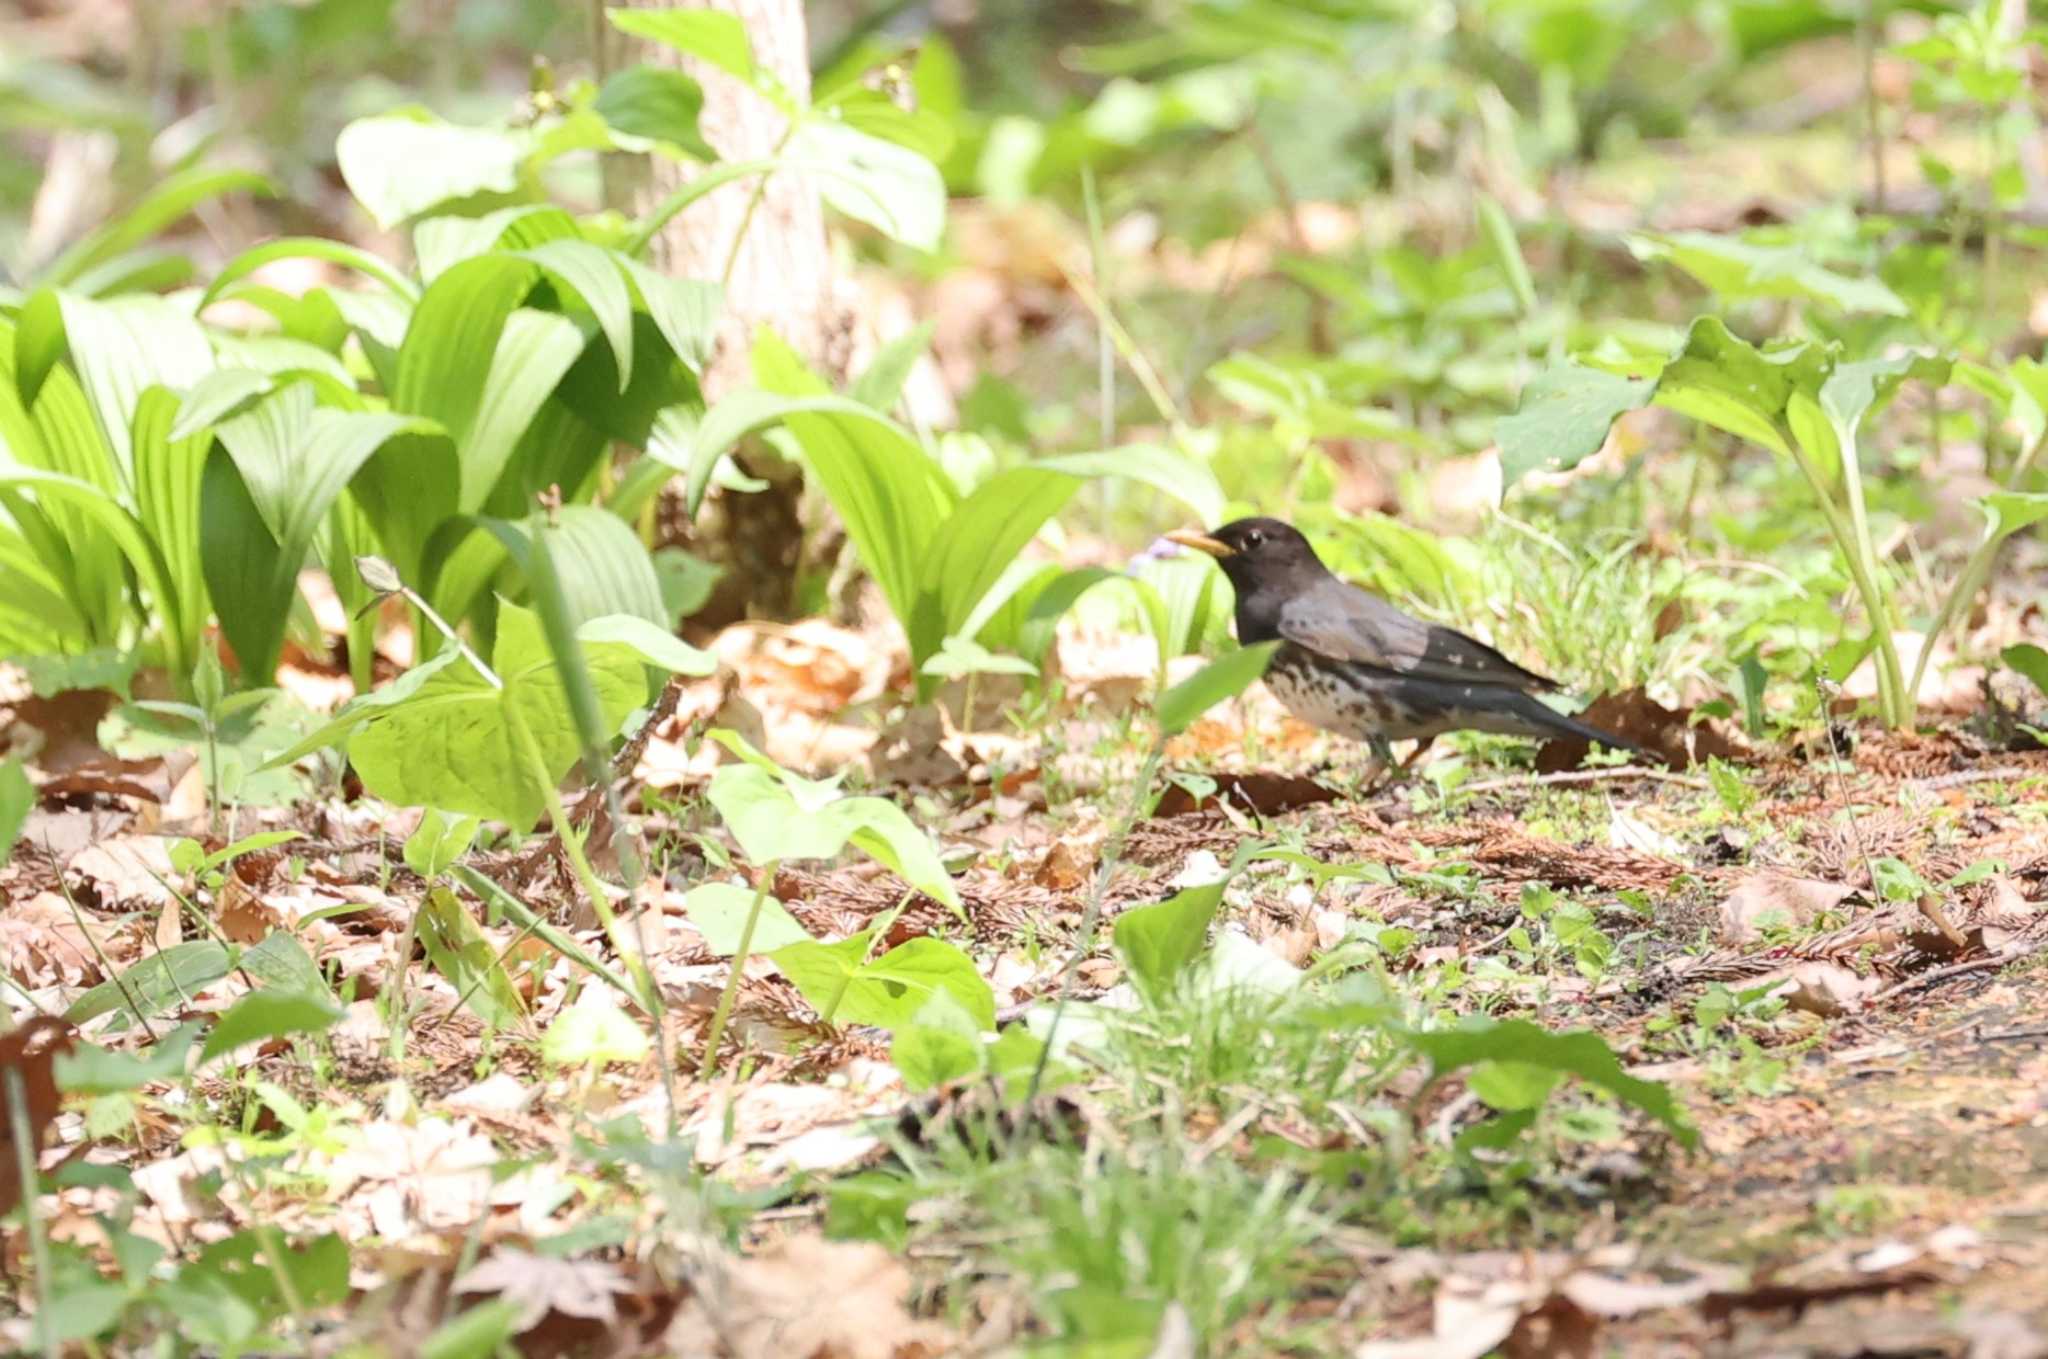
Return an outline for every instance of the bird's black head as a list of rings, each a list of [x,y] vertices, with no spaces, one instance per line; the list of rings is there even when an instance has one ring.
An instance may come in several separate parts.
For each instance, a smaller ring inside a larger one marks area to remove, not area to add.
[[[1308,584],[1328,573],[1306,538],[1290,525],[1277,519],[1260,517],[1237,520],[1208,533],[1177,532],[1166,535],[1169,540],[1215,557],[1240,597],[1257,588]]]

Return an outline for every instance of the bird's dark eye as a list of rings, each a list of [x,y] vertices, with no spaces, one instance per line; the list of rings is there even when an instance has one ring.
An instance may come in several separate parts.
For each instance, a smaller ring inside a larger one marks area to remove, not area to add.
[[[1262,531],[1252,530],[1245,535],[1245,543],[1247,547],[1257,547],[1265,540]]]

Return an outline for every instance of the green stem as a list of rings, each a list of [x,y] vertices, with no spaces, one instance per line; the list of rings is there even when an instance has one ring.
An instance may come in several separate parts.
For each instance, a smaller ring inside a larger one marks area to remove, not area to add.
[[[1860,456],[1852,439],[1841,449],[1844,483],[1855,539],[1845,547],[1860,555],[1863,568],[1859,583],[1878,643],[1880,691],[1886,725],[1895,728],[1909,725],[1916,707],[1916,691],[1908,691],[1894,640],[1895,626],[1889,599],[1878,585],[1878,573],[1861,479]]]
[[[1935,620],[1929,628],[1914,667],[1910,691],[1916,694],[1936,643],[1947,631],[1964,605],[1975,598],[1988,576],[2005,535],[1993,524],[1967,560],[1953,588],[1944,600]],[[2048,432],[2027,447],[2009,471],[2006,482],[2007,490],[2018,490],[2025,476],[2048,443]]]
[[[611,907],[601,881],[584,855],[582,834],[573,825],[532,732],[515,705],[506,704],[503,708],[530,772],[541,787],[549,815],[580,884],[616,954],[625,962],[637,989],[639,1002],[651,1013],[658,1013],[658,1003],[654,997],[654,982],[643,957],[631,947]]]
[[[1870,618],[1879,654],[1878,674],[1881,708],[1888,726],[1904,726],[1904,719],[1895,719],[1887,692],[1895,702],[1897,695],[1896,686],[1903,684],[1889,622],[1890,614],[1880,587],[1859,546],[1857,528],[1829,498],[1826,480],[1793,439],[1783,440],[1816,495],[1816,501],[1843,556]],[[1848,484],[1855,487],[1851,499],[1860,507],[1860,486],[1845,453],[1844,474]]]
[[[778,168],[778,161],[769,159],[744,162],[728,162],[712,168],[665,198],[619,247],[622,252],[631,257],[639,257],[668,222],[696,201],[728,183],[755,174],[766,175]]]
[[[716,1052],[726,1023],[734,1006],[746,963],[750,955],[752,942],[765,899],[779,871],[779,860],[770,860],[762,868],[734,956],[730,975],[712,1016],[699,1072],[700,1079],[709,1079],[715,1067]]]
[[[732,240],[720,279],[721,286],[729,288],[742,247],[761,204],[772,175],[765,172],[756,182]],[[779,165],[787,147],[797,131],[801,115],[791,114],[785,130],[777,142],[768,162],[771,166]]]

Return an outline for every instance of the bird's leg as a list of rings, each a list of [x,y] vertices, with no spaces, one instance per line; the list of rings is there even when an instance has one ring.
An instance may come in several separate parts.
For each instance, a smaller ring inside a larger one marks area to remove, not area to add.
[[[1406,774],[1418,764],[1421,760],[1434,746],[1435,737],[1426,737],[1418,740],[1415,749],[1400,763],[1399,772]]]

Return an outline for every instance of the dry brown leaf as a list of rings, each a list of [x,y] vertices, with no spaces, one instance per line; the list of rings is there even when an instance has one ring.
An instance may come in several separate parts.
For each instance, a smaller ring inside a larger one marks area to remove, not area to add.
[[[0,1034],[0,1074],[13,1073],[20,1078],[30,1145],[26,1153],[32,1161],[61,1105],[54,1074],[55,1057],[71,1048],[75,1031],[69,1023],[53,1016],[36,1016],[17,1028]],[[11,1089],[15,1082],[0,1077],[0,1216],[10,1212],[22,1200],[23,1186],[19,1170],[23,1153],[14,1140],[15,1123]]]
[[[1746,756],[1740,745],[1712,722],[1692,722],[1692,710],[1666,708],[1637,688],[1600,697],[1578,715],[1585,722],[1632,741],[1656,758],[1678,768],[1713,757],[1738,761]],[[1557,738],[1546,743],[1539,752],[1535,767],[1540,773],[1560,772],[1578,767],[1590,745],[1579,738]]]
[[[1787,971],[1774,994],[1782,997],[1790,1008],[1829,1018],[1845,1015],[1859,1008],[1866,999],[1878,991],[1880,984],[1876,978],[1860,976],[1848,968],[1832,962],[1814,961],[1799,964]]]
[[[55,984],[74,986],[92,984],[104,978],[99,954],[106,954],[117,963],[135,952],[117,928],[75,908],[58,893],[46,891],[7,909],[0,917],[0,956],[8,974],[30,989]]]
[[[71,860],[66,869],[67,879],[91,892],[96,900],[106,906],[139,902],[155,908],[175,899],[175,894],[167,884],[177,875],[170,858],[168,842],[158,837],[123,835],[104,840],[87,847]]]
[[[513,1302],[522,1309],[512,1329],[516,1335],[531,1330],[553,1312],[568,1317],[610,1323],[617,1317],[617,1298],[632,1291],[634,1286],[617,1265],[603,1260],[574,1260],[535,1255],[515,1247],[502,1246],[459,1278],[453,1291],[464,1294],[487,1294]]]
[[[1802,927],[1839,906],[1854,890],[1844,884],[1798,877],[1767,870],[1745,875],[1720,905],[1720,941],[1727,945],[1738,945],[1760,939],[1768,927]]]
[[[665,1352],[733,1359],[931,1359],[953,1351],[957,1339],[940,1323],[913,1317],[904,1306],[911,1282],[906,1268],[875,1243],[833,1242],[808,1234],[786,1239],[758,1256],[717,1259],[695,1274],[696,1294],[677,1316],[665,1337]]]

